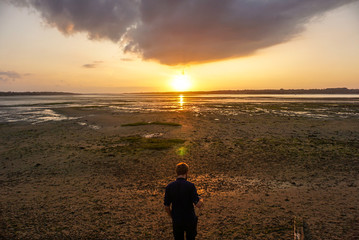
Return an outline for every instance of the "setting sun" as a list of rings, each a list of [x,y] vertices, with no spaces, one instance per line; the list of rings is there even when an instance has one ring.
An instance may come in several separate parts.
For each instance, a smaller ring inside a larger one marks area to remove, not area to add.
[[[191,86],[190,77],[187,75],[185,74],[175,75],[174,77],[171,84],[174,90],[177,91],[185,91],[189,90],[190,86]]]

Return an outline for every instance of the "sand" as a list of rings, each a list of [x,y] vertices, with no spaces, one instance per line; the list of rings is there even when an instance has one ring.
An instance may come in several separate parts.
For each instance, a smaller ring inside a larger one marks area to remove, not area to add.
[[[271,114],[243,114],[227,116],[211,113],[179,112],[145,113],[115,113],[105,109],[64,108],[55,110],[68,116],[81,118],[74,120],[34,124],[24,123],[0,123],[0,239],[172,239],[171,222],[163,210],[163,198],[165,186],[175,179],[174,168],[179,161],[186,161],[190,166],[189,180],[196,184],[198,191],[205,201],[205,207],[199,212],[198,239],[293,239],[293,219],[300,216],[305,222],[304,229],[307,239],[359,239],[359,124],[357,119],[318,119],[307,117],[290,117]],[[120,126],[131,122],[177,122],[182,126],[160,125]]]

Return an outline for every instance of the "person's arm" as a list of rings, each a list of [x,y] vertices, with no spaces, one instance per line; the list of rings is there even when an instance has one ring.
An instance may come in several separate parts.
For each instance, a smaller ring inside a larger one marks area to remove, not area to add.
[[[168,216],[172,218],[171,210],[170,206],[171,206],[172,201],[170,196],[168,187],[166,187],[164,201],[164,206],[165,212],[166,212]]]
[[[172,218],[171,210],[169,206],[165,206],[165,208],[164,206],[165,210],[168,215],[168,216]]]
[[[198,203],[194,205],[198,208],[202,208],[204,205],[203,200],[201,197],[198,202],[196,202]]]

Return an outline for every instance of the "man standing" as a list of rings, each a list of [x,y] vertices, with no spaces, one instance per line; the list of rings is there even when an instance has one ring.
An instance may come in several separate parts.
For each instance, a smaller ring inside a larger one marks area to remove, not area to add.
[[[187,181],[187,176],[189,167],[186,163],[182,162],[176,165],[177,180],[167,185],[164,200],[165,210],[172,219],[173,225],[173,232],[175,240],[184,240],[184,232],[186,232],[186,240],[193,240],[197,234],[197,222],[198,218],[195,214],[194,207],[195,206],[199,208],[203,207],[203,200],[198,196],[197,191],[193,183]]]

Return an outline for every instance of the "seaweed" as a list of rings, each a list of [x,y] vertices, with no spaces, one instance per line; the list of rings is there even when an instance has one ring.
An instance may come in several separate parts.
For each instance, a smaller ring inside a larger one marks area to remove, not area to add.
[[[155,125],[172,126],[181,126],[181,124],[170,122],[160,122],[156,121],[154,122],[139,122],[124,124],[120,125],[124,127],[129,126],[140,126],[151,125]]]

